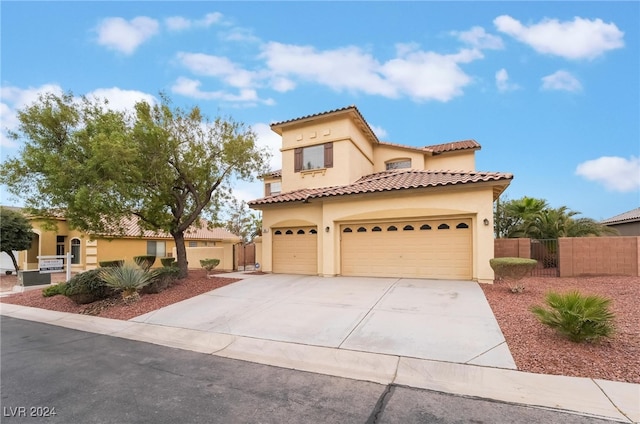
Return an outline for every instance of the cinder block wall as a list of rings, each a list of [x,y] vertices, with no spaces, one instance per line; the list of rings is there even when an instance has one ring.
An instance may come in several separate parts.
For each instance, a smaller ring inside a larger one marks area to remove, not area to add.
[[[640,237],[630,236],[621,236],[617,237],[599,237],[559,238],[559,265],[560,277],[568,277],[586,275],[623,275],[640,276],[639,270],[640,256],[639,248],[640,242]]]
[[[531,252],[531,246],[530,248],[531,241],[527,238],[515,238],[511,239],[494,239],[494,257],[498,258],[505,257],[511,257],[530,258]]]

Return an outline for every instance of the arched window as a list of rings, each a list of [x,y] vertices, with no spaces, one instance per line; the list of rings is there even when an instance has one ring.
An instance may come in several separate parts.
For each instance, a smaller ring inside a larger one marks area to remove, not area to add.
[[[466,229],[470,227],[465,223],[460,223],[458,224],[457,224],[456,228],[459,229]]]
[[[305,231],[301,229],[297,231],[297,234],[305,234]]]
[[[374,232],[379,232],[383,230],[378,226],[374,226],[376,227],[373,227],[371,231]]]
[[[352,231],[352,229],[348,227],[347,227],[343,229],[343,232],[346,233],[351,233]]]
[[[403,230],[406,231],[413,231],[414,229],[414,227],[410,225],[407,225],[403,227]]]
[[[277,235],[282,235],[282,232],[280,230],[276,230],[274,234]]]
[[[393,226],[389,226],[387,229],[387,231],[397,231],[397,227]]]
[[[420,228],[420,230],[430,230],[432,229],[430,225],[427,224],[423,224]]]
[[[404,158],[400,159],[396,159],[389,161],[385,163],[386,170],[390,170],[401,169],[411,168],[411,159],[407,158]]]
[[[292,230],[288,230],[284,233],[287,235],[292,235],[293,233],[293,231]]]
[[[313,229],[312,229],[308,232],[311,234],[317,234],[317,230]]]
[[[75,238],[71,240],[71,253],[72,257],[71,260],[71,264],[80,264],[81,262],[81,243],[80,239],[76,238]]]
[[[440,224],[438,227],[439,230],[445,229],[449,229],[451,227],[447,224],[443,223],[444,224]]]
[[[364,227],[359,227],[357,230],[357,232],[365,232],[368,230]]]

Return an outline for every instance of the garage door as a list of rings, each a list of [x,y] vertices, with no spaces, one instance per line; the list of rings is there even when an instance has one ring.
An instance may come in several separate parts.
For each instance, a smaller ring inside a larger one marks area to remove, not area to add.
[[[272,247],[273,261],[273,273],[280,273],[316,275],[318,267],[317,262],[317,227],[289,227],[287,228],[279,228],[273,229],[273,243]]]
[[[341,225],[341,257],[342,275],[351,276],[374,276],[458,279],[472,279],[472,252],[471,219],[443,219],[439,220],[396,222],[387,222]]]

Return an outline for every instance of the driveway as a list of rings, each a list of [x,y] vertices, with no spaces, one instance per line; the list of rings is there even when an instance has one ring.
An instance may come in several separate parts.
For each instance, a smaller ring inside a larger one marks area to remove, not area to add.
[[[244,280],[132,319],[134,321],[267,340],[424,359],[515,369],[515,364],[500,329],[480,287],[475,282],[414,279],[353,277],[326,278],[311,276],[272,274],[256,276],[242,274]]]

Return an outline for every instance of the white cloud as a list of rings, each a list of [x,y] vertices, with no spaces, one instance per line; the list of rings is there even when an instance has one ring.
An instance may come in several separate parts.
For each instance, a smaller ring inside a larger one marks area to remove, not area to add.
[[[597,159],[584,162],[578,165],[576,169],[576,174],[583,177],[588,180],[597,182],[603,185],[609,190],[623,192],[631,192],[640,189],[640,158],[632,156],[627,158],[612,156],[604,156]]]
[[[496,72],[495,76],[496,84],[498,91],[503,92],[516,90],[520,87],[518,85],[510,82],[508,72],[503,68]]]
[[[459,40],[472,46],[478,49],[503,49],[504,45],[502,39],[498,36],[486,33],[486,31],[481,26],[473,26],[470,30],[462,32],[452,32],[453,35],[458,37]]]
[[[169,30],[174,31],[180,31],[184,30],[189,29],[192,25],[191,21],[183,17],[179,16],[174,16],[165,19],[165,24]]]
[[[398,44],[397,49],[397,57],[382,64],[370,54],[357,47],[351,46],[331,50],[319,51],[311,46],[290,45],[273,42],[264,45],[261,57],[265,59],[270,74],[278,78],[284,78],[293,85],[297,79],[324,85],[336,91],[349,91],[394,98],[405,95],[417,101],[431,100],[448,101],[454,97],[462,94],[462,89],[471,82],[471,78],[462,71],[458,64],[467,63],[482,58],[482,53],[475,49],[464,49],[454,54],[446,55],[418,50],[416,44]]]
[[[577,92],[582,90],[582,86],[579,80],[570,73],[566,71],[560,70],[553,74],[546,76],[542,78],[543,83],[542,85],[542,89],[547,90],[557,90],[573,92]]]
[[[165,26],[171,31],[181,31],[196,27],[202,27],[206,28],[223,22],[223,14],[216,12],[206,14],[202,19],[193,20],[180,16],[173,16],[165,19]]]
[[[569,59],[593,59],[603,54],[607,51],[623,47],[624,43],[623,39],[624,33],[613,23],[606,23],[599,19],[592,20],[575,17],[573,21],[560,22],[556,19],[545,19],[539,23],[526,26],[519,21],[507,15],[501,15],[494,20],[494,24],[499,31],[505,33],[530,46],[535,50],[541,53],[559,56]]]
[[[148,17],[141,16],[128,21],[122,18],[118,17],[105,18],[97,27],[98,37],[98,44],[106,46],[108,48],[130,55],[143,43],[158,33],[159,25],[157,21]]]
[[[227,58],[219,56],[208,55],[200,53],[194,53],[178,52],[177,57],[181,64],[195,74],[207,76],[219,77],[226,83],[234,87],[241,88],[249,88],[255,86],[257,77],[256,73],[244,69]]]
[[[202,84],[200,80],[195,80],[183,77],[179,77],[171,88],[172,92],[185,96],[198,99],[207,100],[219,100],[236,103],[242,103],[246,106],[253,106],[259,103],[270,105],[274,104],[273,99],[260,99],[257,94],[256,90],[252,89],[240,89],[238,94],[233,94],[222,90],[212,91],[204,91],[200,89]]]
[[[196,21],[196,25],[201,26],[208,27],[214,24],[222,22],[223,14],[218,12],[212,12],[214,13],[209,13],[205,15],[201,20]]]
[[[86,97],[90,98],[107,99],[109,109],[121,111],[133,111],[135,104],[141,101],[145,101],[151,105],[157,104],[156,98],[152,95],[136,90],[124,90],[117,87],[113,87],[111,88],[100,88],[87,93]]]
[[[377,126],[369,124],[369,125],[371,129],[378,138],[379,139],[383,139],[387,137],[388,133],[385,129],[379,126]]]

